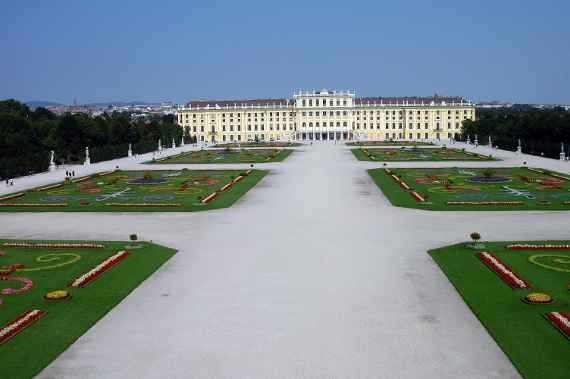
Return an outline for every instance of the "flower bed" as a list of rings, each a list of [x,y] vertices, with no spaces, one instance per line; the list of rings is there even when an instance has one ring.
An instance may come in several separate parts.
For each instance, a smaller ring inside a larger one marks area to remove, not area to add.
[[[106,203],[105,206],[120,207],[180,207],[183,206],[179,203]]]
[[[90,243],[41,243],[19,242],[6,242],[2,244],[3,247],[22,248],[78,248],[82,249],[101,248],[106,247],[102,244]]]
[[[65,203],[0,203],[0,206],[4,206],[11,207],[9,206],[16,207],[65,207],[69,204]]]
[[[234,184],[239,182],[240,181],[244,178],[242,175],[237,176],[236,178],[234,178],[232,182],[234,183]]]
[[[202,199],[201,203],[205,204],[213,200],[217,197],[217,192],[213,192],[213,193],[207,196],[203,199]]]
[[[228,183],[227,184],[220,188],[220,192],[223,192],[227,190],[233,186],[234,182],[233,181]]]
[[[254,171],[252,169],[248,169],[245,173],[247,174],[245,175],[249,175]]]
[[[400,186],[405,189],[408,190],[410,190],[411,189],[407,183],[405,181],[401,180],[402,181],[399,181]]]
[[[488,252],[482,252],[475,255],[482,261],[482,262],[494,272],[507,284],[514,289],[521,289],[532,288],[530,284],[526,281],[513,272],[511,268],[494,255]]]
[[[49,185],[51,186],[41,187],[34,190],[34,191],[39,192],[41,192],[49,190],[63,187],[63,183],[57,183],[59,184]]]
[[[525,203],[521,201],[447,201],[446,204],[449,205],[502,205],[509,206],[522,205]]]
[[[19,193],[17,193],[15,194],[2,197],[0,197],[0,201],[10,200],[24,196],[26,194],[23,192]]]
[[[70,283],[69,287],[77,288],[80,287],[84,287],[91,282],[95,280],[102,274],[111,268],[124,259],[129,255],[128,251],[122,250],[110,257],[105,260],[100,264],[95,267],[86,273],[77,278]]]
[[[528,170],[539,173],[544,174],[544,171],[541,170],[528,167],[527,168]]]
[[[41,310],[30,310],[32,311],[27,311],[12,321],[4,325],[0,330],[0,344],[4,343],[9,339],[17,334],[38,319],[48,312]]]
[[[570,245],[563,245],[557,244],[559,245],[551,244],[509,244],[511,245],[506,245],[506,248],[510,250],[570,250]]]
[[[84,177],[72,180],[72,183],[79,183],[90,179],[91,177],[89,176],[85,176],[87,177]]]
[[[108,171],[97,174],[97,177],[100,177],[110,175],[114,173],[115,172],[113,169],[112,171]]]
[[[3,288],[0,292],[3,295],[9,295],[23,293],[29,291],[33,286],[33,281],[29,279],[24,277],[2,276],[0,280],[5,281],[14,281],[22,283],[24,285],[21,287],[16,289],[12,288]]]
[[[411,191],[410,194],[413,198],[420,202],[425,202],[426,200],[426,199],[415,191]]]
[[[559,312],[547,312],[544,314],[545,318],[549,321],[566,337],[570,339],[570,315],[565,312],[561,311]]]

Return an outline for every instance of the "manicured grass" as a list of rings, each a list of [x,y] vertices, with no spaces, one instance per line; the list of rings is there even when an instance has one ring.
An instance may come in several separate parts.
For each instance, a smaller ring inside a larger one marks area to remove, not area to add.
[[[200,164],[223,163],[265,163],[283,161],[293,151],[286,149],[209,149],[196,151],[184,152],[173,156],[146,163],[153,164]]]
[[[0,196],[0,212],[96,212],[186,212],[207,210],[228,207],[252,188],[266,175],[267,171],[263,170],[191,170],[184,169],[175,171],[115,171],[107,175],[95,174],[81,181],[75,182],[62,182],[55,188],[43,187],[22,192],[24,195],[9,200],[9,195]],[[239,176],[244,178],[221,192],[222,187]],[[202,200],[216,191],[217,197],[203,205]],[[147,182],[144,178],[145,174],[150,175]],[[27,206],[21,204],[32,204]]]
[[[496,160],[491,157],[460,150],[447,148],[368,148],[364,147],[359,149],[352,149],[353,153],[358,160],[365,161],[379,161],[394,162],[417,161],[491,161]]]
[[[490,183],[472,182],[484,177],[485,173],[490,174],[483,168],[433,168],[401,169],[373,169],[368,171],[372,178],[393,205],[401,207],[443,211],[467,210],[471,211],[488,210],[498,211],[505,210],[570,210],[570,180],[562,179],[570,177],[560,174],[546,171],[538,172],[525,168],[500,168],[492,169],[493,177],[502,178],[502,182],[494,184]],[[451,204],[447,202],[469,202],[480,203],[490,201],[502,204]],[[425,198],[425,202],[418,201],[410,194],[414,191]],[[410,187],[409,191],[391,176],[396,176]],[[557,177],[552,175],[561,175]]]
[[[434,144],[430,142],[426,142],[402,141],[356,141],[354,142],[347,142],[346,145],[351,146],[433,146]]]
[[[529,289],[512,289],[476,257],[477,250],[467,248],[465,243],[432,250],[429,253],[456,289],[471,310],[510,359],[524,378],[531,379],[565,379],[569,377],[570,369],[570,341],[544,318],[544,313],[550,311],[570,311],[570,293],[567,288],[570,281],[570,273],[560,272],[538,266],[529,262],[528,257],[538,254],[550,254],[568,256],[566,263],[558,263],[560,267],[570,270],[570,251],[526,251],[506,250],[505,245],[512,242],[485,242],[485,251],[492,253],[511,267],[514,272],[529,282],[533,288]],[[530,292],[542,292],[551,295],[555,301],[551,304],[526,304],[520,300]],[[567,241],[556,241],[555,243],[570,243]]]
[[[274,148],[291,147],[295,147],[302,146],[302,143],[292,142],[244,142],[239,144],[234,142],[235,143],[225,143],[217,144],[213,147],[229,147],[233,148],[242,147],[242,148],[247,147],[261,147]]]
[[[0,265],[6,265],[18,263],[24,264],[24,268],[11,274],[10,277],[24,277],[33,281],[33,287],[26,292],[0,296],[4,303],[0,305],[0,328],[26,311],[36,309],[48,312],[14,337],[0,344],[1,375],[4,378],[31,378],[45,367],[171,257],[175,254],[175,250],[146,242],[137,243],[141,248],[129,250],[128,256],[83,288],[69,288],[68,286],[73,280],[94,268],[108,258],[132,243],[128,242],[96,242],[104,244],[104,249],[58,248],[10,248],[2,246],[5,240],[0,240],[0,250],[6,254],[0,257]],[[46,293],[54,290],[68,290],[72,296],[69,300],[47,301],[43,297]],[[1,289],[22,287],[21,283],[8,280],[0,282]],[[40,257],[55,253],[51,261],[39,261]],[[81,258],[70,264],[63,264],[74,260],[73,256],[59,254],[73,254]],[[33,272],[24,270],[44,268]],[[54,242],[78,242],[76,241],[50,241]],[[147,305],[152,307],[152,299]],[[60,267],[48,267],[60,264]]]

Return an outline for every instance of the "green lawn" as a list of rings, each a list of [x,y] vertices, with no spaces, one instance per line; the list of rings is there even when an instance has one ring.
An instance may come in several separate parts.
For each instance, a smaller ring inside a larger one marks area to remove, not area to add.
[[[0,344],[1,376],[5,378],[31,378],[45,367],[171,257],[175,254],[175,250],[145,242],[136,243],[142,248],[128,249],[129,255],[83,288],[69,288],[69,284],[78,277],[88,272],[111,256],[132,244],[128,242],[95,242],[105,245],[100,249],[70,248],[15,248],[2,246],[7,240],[0,240],[0,250],[5,254],[0,256],[1,271],[6,273],[6,265],[23,264],[22,268],[10,274],[7,280],[0,281],[0,289],[21,288],[23,284],[9,279],[13,277],[25,278],[33,281],[33,286],[25,292],[7,295],[1,293],[0,298],[3,302],[0,306],[0,328],[27,311],[36,309],[46,311],[45,315],[11,338]],[[69,300],[48,301],[43,298],[46,293],[54,290],[66,290],[72,295]],[[51,242],[49,241],[17,241],[21,242]],[[50,241],[65,243],[78,241]]]
[[[356,141],[352,142],[347,142],[346,145],[351,146],[433,146],[434,144],[430,142],[400,141]]]
[[[401,207],[443,211],[466,210],[472,211],[485,210],[570,210],[570,176],[542,170],[519,168],[500,168],[492,169],[492,181],[496,179],[500,182],[494,183],[479,182],[485,179],[485,173],[489,174],[486,168],[428,168],[380,169],[368,170],[369,174],[393,205]],[[420,202],[412,196],[412,191],[418,194],[426,200]],[[406,189],[404,185],[397,181],[392,175],[396,176],[411,189]]]
[[[570,281],[570,251],[558,251],[540,250],[528,251],[506,250],[505,245],[512,242],[485,242],[485,251],[492,253],[512,268],[513,272],[525,279],[532,285],[532,289],[512,289],[474,255],[479,251],[467,248],[465,243],[432,250],[429,253],[456,289],[471,310],[510,359],[524,378],[531,379],[568,379],[570,372],[570,341],[544,318],[544,313],[551,311],[570,311],[570,293],[567,288]],[[538,254],[560,255],[567,258],[552,264],[567,271],[561,272],[539,266],[530,262],[529,257]],[[530,292],[544,292],[555,298],[553,304],[526,304],[520,300]],[[555,243],[570,243],[567,241],[556,241]]]
[[[223,147],[228,147],[232,148],[243,147],[241,148],[250,147],[259,147],[276,148],[291,147],[295,147],[302,146],[302,143],[292,142],[281,142],[275,141],[277,142],[243,142],[239,144],[235,142],[231,143],[226,143],[216,144],[214,147],[218,148]]]
[[[114,171],[106,175],[96,174],[80,179],[75,182],[63,182],[18,193],[20,196],[10,199],[8,195],[0,196],[0,212],[44,211],[59,212],[144,212],[179,212],[200,211],[228,207],[252,188],[268,173],[264,170],[193,170],[183,169],[173,171]],[[239,176],[243,178],[222,192],[223,187]],[[215,192],[218,196],[206,203],[201,203],[205,198]]]
[[[395,162],[418,161],[492,161],[497,159],[487,156],[473,153],[456,149],[444,148],[370,148],[364,147],[359,149],[352,149],[353,153],[358,160],[365,161],[378,161]]]
[[[293,151],[286,149],[233,149],[228,148],[224,149],[214,149],[200,150],[180,153],[180,154],[146,163],[153,164],[200,164],[223,163],[266,163],[283,161]]]

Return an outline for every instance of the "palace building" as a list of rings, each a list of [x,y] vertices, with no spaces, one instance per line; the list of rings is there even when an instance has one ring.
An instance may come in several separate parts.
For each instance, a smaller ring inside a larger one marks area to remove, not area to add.
[[[292,98],[286,99],[204,100],[191,101],[177,111],[177,123],[200,141],[220,142],[315,140],[422,140],[451,138],[461,131],[463,121],[467,119],[475,120],[475,107],[470,101],[462,97],[435,96],[429,97],[357,97],[353,91],[302,91],[294,94]]]

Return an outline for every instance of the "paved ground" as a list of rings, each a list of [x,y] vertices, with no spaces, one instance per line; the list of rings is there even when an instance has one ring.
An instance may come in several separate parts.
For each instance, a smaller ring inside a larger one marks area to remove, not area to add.
[[[300,148],[284,162],[257,166],[273,168],[269,175],[231,208],[199,213],[135,214],[53,214],[0,214],[2,237],[45,239],[126,239],[130,233],[179,249],[179,253],[41,373],[39,378],[269,378],[519,378],[517,372],[426,253],[427,249],[465,240],[470,232],[479,231],[485,239],[523,239],[568,238],[568,212],[431,212],[391,207],[364,169],[380,166],[377,162],[358,162],[347,147],[324,142]],[[450,163],[446,162],[392,163],[388,166],[444,166],[519,165],[522,159],[532,165],[570,173],[570,163],[495,151],[508,161]],[[121,168],[137,167],[133,159],[121,162]],[[33,181],[34,185],[49,183],[47,176]]]

